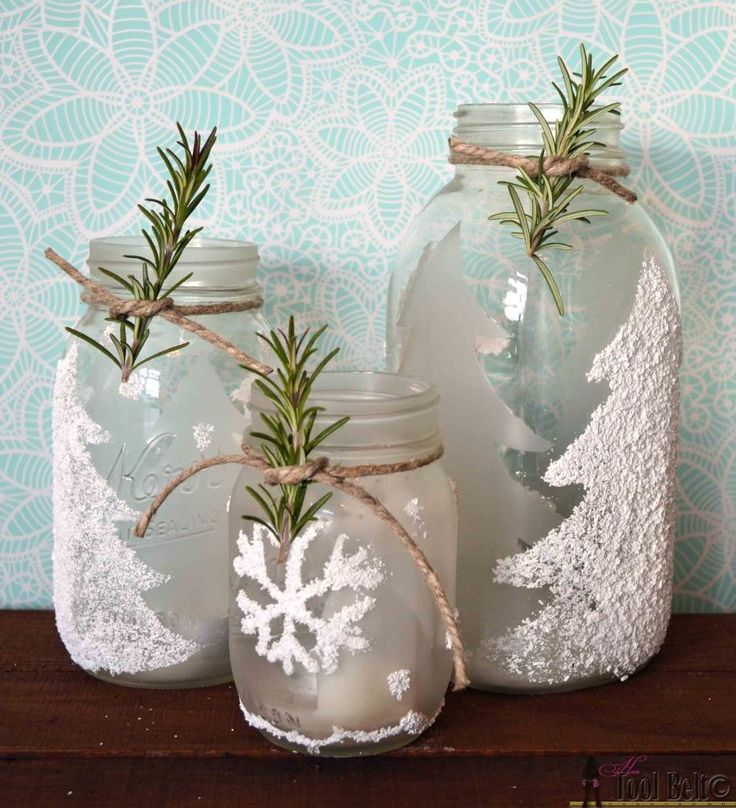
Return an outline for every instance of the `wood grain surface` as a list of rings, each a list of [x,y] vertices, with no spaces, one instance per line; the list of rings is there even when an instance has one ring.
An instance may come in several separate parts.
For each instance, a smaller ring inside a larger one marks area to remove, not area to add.
[[[445,709],[433,728],[412,745],[385,756],[348,760],[316,759],[277,750],[243,722],[233,685],[193,690],[157,691],[112,686],[85,674],[71,662],[58,638],[51,612],[0,612],[0,806],[236,806],[434,806],[462,806],[552,808],[582,800],[581,772],[588,756],[613,764],[633,755],[647,756],[639,766],[642,778],[657,771],[661,787],[670,771],[676,776],[722,775],[734,784],[731,798],[736,805],[736,615],[680,615],[673,618],[665,647],[647,668],[626,682],[576,692],[539,696],[510,696],[471,691],[448,695]],[[615,797],[617,778],[605,778],[600,788],[606,800]]]

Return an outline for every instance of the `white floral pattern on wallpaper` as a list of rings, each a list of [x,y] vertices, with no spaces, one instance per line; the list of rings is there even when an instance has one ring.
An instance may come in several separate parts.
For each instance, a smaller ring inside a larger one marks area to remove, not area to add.
[[[5,0],[0,9],[0,255],[3,269],[0,359],[0,603],[21,606],[48,605],[50,598],[50,400],[54,367],[64,340],[63,326],[72,323],[79,310],[76,291],[41,256],[46,244],[82,263],[89,237],[136,230],[136,199],[160,184],[154,146],[170,139],[174,119],[190,127],[220,126],[213,190],[202,216],[212,232],[256,239],[262,246],[268,315],[280,322],[292,311],[308,322],[329,321],[345,366],[377,366],[382,360],[385,296],[392,255],[413,214],[450,175],[443,150],[457,102],[547,99],[557,51],[571,57],[580,38],[602,53],[618,52],[630,70],[624,100],[625,140],[633,170],[632,183],[671,244],[680,272],[685,334],[675,606],[682,610],[736,610],[736,292],[732,259],[736,227],[735,116],[736,8],[729,0],[659,0],[418,0]]]

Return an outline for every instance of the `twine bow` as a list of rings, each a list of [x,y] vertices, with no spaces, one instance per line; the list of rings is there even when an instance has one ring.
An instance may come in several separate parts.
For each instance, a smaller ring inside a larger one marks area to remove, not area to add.
[[[315,459],[303,465],[272,468],[264,456],[252,446],[244,443],[240,454],[224,455],[199,460],[173,477],[149,505],[134,528],[134,535],[143,538],[151,520],[168,496],[180,485],[200,471],[223,464],[237,464],[249,466],[264,472],[264,482],[269,485],[296,484],[310,480],[324,484],[350,496],[364,504],[379,519],[389,525],[424,577],[437,605],[444,622],[452,652],[454,672],[453,690],[462,690],[469,684],[463,647],[454,611],[437,575],[424,554],[403,526],[381,502],[353,479],[361,477],[391,474],[415,470],[438,460],[444,454],[441,447],[422,457],[392,464],[348,466],[333,464],[325,456]]]
[[[605,168],[595,168],[591,166],[587,155],[581,154],[570,158],[552,155],[545,158],[542,167],[542,172],[548,176],[557,177],[571,175],[589,179],[604,187],[629,203],[634,203],[638,198],[636,194],[615,180],[614,176],[627,176],[630,168],[625,165],[613,166]],[[469,144],[452,135],[449,141],[450,156],[448,161],[452,164],[482,165],[521,168],[532,177],[537,176],[539,169],[537,160],[482,146]]]
[[[272,372],[272,368],[262,363],[196,321],[189,319],[188,315],[200,315],[236,312],[260,308],[263,304],[262,298],[258,297],[242,302],[225,302],[213,304],[182,306],[175,304],[172,298],[165,297],[154,300],[121,299],[83,274],[51,248],[47,248],[44,255],[76,282],[86,290],[81,297],[88,304],[107,307],[111,318],[117,318],[126,316],[143,317],[160,316],[208,342],[249,368],[266,374]]]

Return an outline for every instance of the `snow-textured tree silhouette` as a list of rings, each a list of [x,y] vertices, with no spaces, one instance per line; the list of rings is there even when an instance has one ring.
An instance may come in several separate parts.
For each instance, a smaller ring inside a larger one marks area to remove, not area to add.
[[[459,492],[459,605],[467,648],[474,648],[485,637],[498,634],[515,623],[537,603],[538,593],[508,598],[489,580],[498,555],[516,551],[521,534],[541,537],[560,522],[560,517],[542,498],[511,475],[499,452],[509,447],[525,452],[545,452],[551,445],[531,430],[498,396],[481,365],[480,354],[503,352],[509,339],[505,331],[482,310],[464,279],[460,225],[456,225],[442,240],[426,248],[403,298],[398,326],[403,331],[399,372],[421,376],[432,381],[439,389],[441,424],[446,448],[445,465]],[[470,660],[471,677],[475,666],[485,664],[477,653]]]
[[[242,589],[238,592],[237,603],[242,612],[241,629],[243,634],[257,636],[255,651],[270,662],[279,662],[287,675],[293,674],[295,663],[299,663],[309,672],[335,673],[342,648],[352,653],[369,650],[370,642],[362,633],[360,621],[375,606],[376,600],[370,593],[384,580],[381,561],[370,557],[366,549],[361,547],[351,554],[344,552],[348,537],[344,534],[337,537],[320,576],[305,581],[303,570],[307,550],[320,531],[320,521],[309,524],[293,541],[283,568],[283,586],[272,580],[266,558],[267,548],[274,550],[277,546],[270,532],[262,525],[253,523],[251,537],[241,531],[238,541],[239,554],[233,561],[234,569],[241,578],[252,581],[266,598],[265,604]],[[330,613],[319,613],[323,606],[320,599],[345,590],[355,595]],[[304,644],[305,634],[309,644]]]
[[[608,346],[595,357],[587,380],[608,383],[611,394],[593,413],[586,429],[548,469],[544,480],[554,487],[582,482],[586,495],[564,522],[528,550],[503,559],[497,564],[496,581],[530,589],[550,587],[551,601],[493,643],[493,651],[509,671],[539,683],[562,684],[569,679],[608,673],[625,678],[655,653],[663,642],[670,614],[674,528],[674,480],[679,392],[678,371],[681,347],[678,306],[663,271],[654,258],[648,257],[643,263],[631,314]]]
[[[59,633],[73,660],[89,671],[103,670],[115,674],[154,670],[182,662],[197,652],[197,644],[180,636],[165,626],[145,601],[143,593],[166,582],[169,578],[145,565],[120,537],[118,523],[134,522],[138,515],[122,500],[95,467],[88,446],[109,443],[110,435],[91,419],[77,396],[77,372],[78,346],[74,344],[59,364],[54,391],[53,411],[54,433],[54,544],[53,557],[54,579],[54,602]]]

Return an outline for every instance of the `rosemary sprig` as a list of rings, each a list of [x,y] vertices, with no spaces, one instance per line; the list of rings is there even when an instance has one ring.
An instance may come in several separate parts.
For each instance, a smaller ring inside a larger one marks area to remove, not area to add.
[[[149,228],[141,230],[152,256],[124,255],[142,263],[142,280],[130,275],[125,278],[100,266],[100,271],[118,284],[137,300],[150,301],[168,297],[192,276],[191,272],[164,290],[166,282],[187,246],[202,228],[184,229],[187,221],[206,195],[210,186],[204,184],[211,170],[208,160],[216,139],[216,127],[203,143],[200,133],[194,132],[193,143],[189,142],[181,125],[176,123],[180,138],[178,142],[184,153],[182,159],[171,148],[157,149],[169,175],[166,183],[171,199],[145,198],[151,207],[139,203],[138,208],[149,223]],[[119,335],[110,334],[115,353],[91,337],[73,328],[66,328],[70,333],[96,348],[121,369],[121,382],[127,382],[133,370],[154,359],[186,347],[188,342],[178,344],[141,358],[143,350],[150,333],[151,317],[137,317],[119,316],[105,319],[119,325]]]
[[[259,377],[254,384],[274,406],[274,414],[260,413],[267,431],[252,431],[251,436],[261,441],[260,448],[272,467],[278,467],[305,464],[314,450],[350,419],[346,416],[337,420],[315,435],[313,431],[316,418],[323,408],[309,405],[308,401],[315,380],[340,350],[335,349],[324,357],[310,370],[306,365],[317,351],[319,339],[325,330],[326,325],[309,335],[309,328],[300,335],[296,335],[294,318],[290,317],[287,331],[272,330],[269,335],[259,335],[273,351],[278,364],[275,374],[269,375],[254,371]],[[252,514],[241,517],[265,526],[273,535],[280,546],[278,561],[284,562],[290,543],[316,515],[332,496],[330,491],[309,505],[305,499],[311,480],[299,483],[279,485],[281,495],[276,498],[265,485],[245,486],[248,492],[263,510],[266,519]]]
[[[620,103],[593,106],[601,93],[620,84],[620,79],[628,71],[621,69],[609,76],[608,72],[619,57],[614,55],[598,69],[594,69],[592,57],[581,43],[580,48],[581,70],[572,74],[561,57],[557,58],[565,91],[553,82],[553,87],[561,99],[563,112],[553,131],[537,106],[529,102],[529,107],[541,126],[543,147],[537,158],[537,174],[533,177],[519,167],[515,182],[501,181],[507,187],[514,209],[489,216],[489,220],[498,220],[504,225],[510,225],[516,228],[510,235],[524,241],[526,252],[542,274],[551,292],[560,315],[564,315],[564,305],[558,285],[546,262],[539,254],[547,250],[572,250],[572,245],[554,238],[558,233],[557,227],[565,222],[578,221],[589,223],[590,217],[606,215],[606,211],[593,209],[569,211],[570,204],[583,190],[582,183],[571,187],[574,180],[573,176],[547,177],[542,170],[545,156],[569,158],[588,153],[591,147],[600,144],[589,139],[594,130],[593,123],[608,113],[619,114]],[[528,202],[528,212],[524,210],[520,193],[525,195]]]

